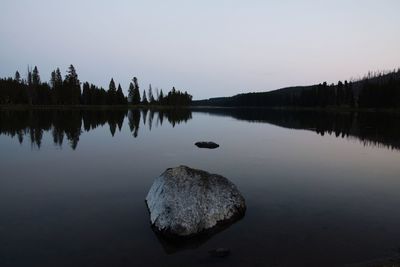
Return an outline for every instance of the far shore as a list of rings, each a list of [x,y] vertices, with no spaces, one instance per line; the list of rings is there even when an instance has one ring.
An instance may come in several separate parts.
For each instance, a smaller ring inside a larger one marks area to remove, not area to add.
[[[199,106],[195,105],[183,106],[161,105],[115,105],[24,105],[6,105],[2,104],[4,105],[0,105],[0,110],[17,110],[40,109],[102,109],[106,110],[117,109],[159,109],[157,110],[166,109],[174,109],[179,108],[190,109],[194,110],[207,109],[263,109],[277,110],[298,111],[307,111],[330,112],[377,112],[396,113],[400,113],[400,109],[386,108],[362,108],[340,107],[278,107],[256,106]]]
[[[0,105],[0,109],[26,110],[31,109],[102,109],[106,110],[117,109],[161,109],[184,108],[191,108],[188,106],[178,106],[158,105]]]
[[[400,109],[386,108],[362,108],[340,107],[289,107],[285,106],[281,107],[256,106],[188,106],[192,109],[264,109],[277,110],[300,111],[307,111],[330,112],[381,112],[396,113],[400,113]]]

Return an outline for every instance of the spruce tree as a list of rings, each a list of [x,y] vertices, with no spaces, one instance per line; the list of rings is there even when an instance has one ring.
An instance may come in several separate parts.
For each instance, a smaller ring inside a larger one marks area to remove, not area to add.
[[[116,103],[116,93],[117,95],[115,83],[113,79],[114,78],[112,78],[109,84],[109,88],[107,93],[108,95],[108,104],[110,104],[112,105]]]
[[[154,98],[152,90],[152,88],[151,84],[149,84],[148,95],[148,99],[150,104],[153,104],[154,102]]]
[[[80,100],[80,93],[81,95],[80,88],[80,82],[78,78],[78,76],[75,69],[73,65],[71,64],[69,68],[65,77],[64,83],[63,90],[66,90],[65,99],[65,103],[72,104],[79,104]]]
[[[32,86],[32,72],[29,66],[28,65],[27,82],[26,81],[28,88],[27,88],[28,90],[28,102],[31,106],[33,103],[33,96],[34,94]]]
[[[52,72],[51,77],[51,84],[53,91],[54,99],[54,103],[57,104],[63,104],[65,103],[66,95],[64,94],[64,90],[62,90],[62,88],[63,82],[61,72],[59,68],[56,69],[56,70]]]
[[[162,89],[161,89],[159,94],[158,101],[160,105],[163,105],[164,103],[164,95]]]
[[[138,81],[136,77],[133,78],[134,87],[134,91],[132,100],[132,104],[136,105],[139,104],[140,104],[141,100],[139,88]]]
[[[21,82],[21,80],[20,73],[17,71],[16,71],[14,80],[19,83]]]
[[[134,86],[132,82],[129,84],[128,95],[128,101],[131,105],[133,103],[134,91]]]
[[[62,79],[62,77],[61,72],[59,68],[57,68],[56,71],[55,82],[56,80],[56,86],[60,86],[61,87],[63,82]]]
[[[27,85],[30,86],[32,85],[32,72],[29,66],[28,65],[27,78]]]
[[[143,90],[142,103],[143,104],[145,105],[148,104],[147,95],[146,97],[146,92],[147,91]]]
[[[54,90],[56,86],[55,87],[56,81],[56,72],[54,71],[51,72],[50,85],[53,90]]]
[[[40,77],[39,72],[37,66],[35,66],[32,72],[32,84],[35,86],[39,86],[40,84]]]
[[[117,97],[117,103],[120,105],[125,104],[125,96],[124,96],[122,88],[120,84],[119,83],[116,95]]]

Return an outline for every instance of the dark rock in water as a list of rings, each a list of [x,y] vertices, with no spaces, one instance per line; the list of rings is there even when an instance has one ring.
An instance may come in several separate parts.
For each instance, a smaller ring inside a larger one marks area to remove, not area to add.
[[[196,142],[195,145],[200,148],[205,148],[214,149],[219,147],[219,145],[213,142]]]
[[[225,257],[229,255],[230,255],[230,250],[227,248],[216,248],[218,249],[210,250],[209,252],[211,256],[218,257]]]
[[[155,180],[148,193],[146,200],[147,205],[150,212],[150,220],[153,227],[157,232],[167,236],[178,237],[190,237],[204,232],[210,230],[218,225],[229,223],[241,218],[244,214],[246,209],[245,200],[234,184],[224,177],[216,174],[211,174],[207,172],[183,166],[173,168],[169,168]]]

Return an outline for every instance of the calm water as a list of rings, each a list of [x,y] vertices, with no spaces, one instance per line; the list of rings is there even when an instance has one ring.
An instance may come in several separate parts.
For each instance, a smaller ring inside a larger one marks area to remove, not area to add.
[[[360,113],[347,114],[254,110],[198,109],[194,111],[116,111],[66,110],[0,111],[0,266],[192,266],[197,265],[232,266],[338,266],[398,256],[400,245],[400,117],[388,114]],[[148,212],[144,200],[154,178],[167,168],[182,164],[224,175],[235,183],[246,199],[248,208],[244,218],[222,231],[206,239],[183,244],[172,244],[158,238],[150,228]],[[192,144],[200,140],[211,140],[220,144],[220,148],[213,150],[199,149]],[[231,255],[226,258],[213,258],[208,251],[219,247],[231,248]]]

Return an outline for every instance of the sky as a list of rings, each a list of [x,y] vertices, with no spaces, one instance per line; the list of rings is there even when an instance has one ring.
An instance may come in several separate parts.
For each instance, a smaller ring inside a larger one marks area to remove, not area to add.
[[[49,80],[51,71],[59,67],[64,75],[70,63],[74,65],[82,82],[87,81],[107,88],[111,77],[126,90],[133,76],[138,77],[141,90],[148,88],[149,84],[166,92],[174,86],[178,89],[188,91],[196,99],[233,95],[242,92],[267,91],[288,86],[316,84],[325,81],[329,83],[358,78],[370,71],[389,70],[400,67],[400,0],[337,0],[333,1],[297,0],[264,1],[260,0],[203,0],[199,1],[179,0],[146,0],[141,1],[129,0],[104,1],[100,0],[0,0],[0,77],[13,76],[17,69],[25,77],[28,66],[38,66],[42,80]]]

